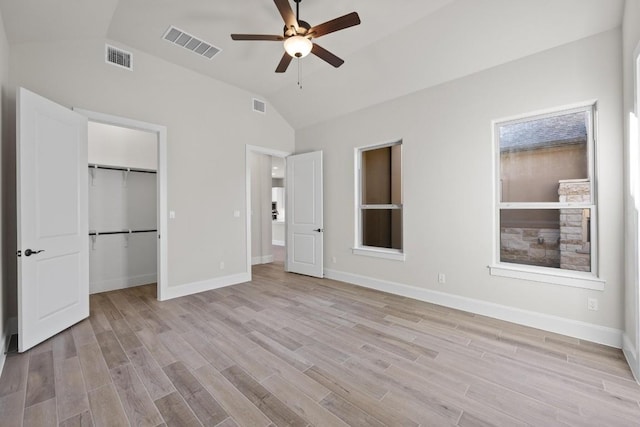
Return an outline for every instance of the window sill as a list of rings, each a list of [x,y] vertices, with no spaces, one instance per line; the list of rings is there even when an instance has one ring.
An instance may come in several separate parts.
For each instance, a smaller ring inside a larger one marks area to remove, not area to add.
[[[369,247],[358,247],[352,249],[353,254],[358,255],[387,259],[399,261],[406,261],[405,253],[397,250],[389,250],[377,248]]]
[[[528,266],[496,264],[489,266],[490,274],[494,276],[504,277],[527,280],[551,284],[603,291],[605,286],[606,281],[589,273],[561,271],[549,271],[552,269],[538,268],[528,268]]]

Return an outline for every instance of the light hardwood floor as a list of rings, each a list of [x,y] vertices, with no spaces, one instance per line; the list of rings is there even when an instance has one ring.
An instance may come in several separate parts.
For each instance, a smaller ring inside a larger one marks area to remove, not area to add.
[[[147,286],[91,296],[91,317],[24,354],[8,356],[0,382],[0,424],[4,426],[226,426],[319,425],[342,426],[442,426],[531,425],[640,426],[640,387],[634,380],[619,350],[337,282],[283,273],[281,264],[255,267],[252,282],[164,302],[155,300],[155,286]]]

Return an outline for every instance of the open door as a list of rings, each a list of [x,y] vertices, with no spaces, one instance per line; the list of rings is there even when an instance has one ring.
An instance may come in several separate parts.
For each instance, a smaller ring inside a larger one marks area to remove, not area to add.
[[[23,352],[83,319],[89,316],[88,225],[87,118],[20,87],[17,95],[17,235],[18,259],[18,337],[19,351]]]
[[[323,193],[322,151],[294,155],[287,157],[286,167],[287,171],[286,178],[286,200],[287,208],[286,223],[287,271],[322,278],[323,272]]]

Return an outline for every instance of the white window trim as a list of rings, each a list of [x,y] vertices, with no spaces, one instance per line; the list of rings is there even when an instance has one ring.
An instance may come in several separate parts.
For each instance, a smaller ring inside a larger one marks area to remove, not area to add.
[[[593,100],[557,108],[549,109],[492,121],[494,192],[494,205],[493,262],[488,266],[491,275],[539,282],[551,284],[603,291],[607,281],[598,275],[598,220],[596,151],[598,138],[597,101]],[[590,173],[590,179],[592,199],[591,203],[501,203],[499,141],[498,126],[506,123],[521,121],[525,119],[541,118],[585,110],[589,112],[590,126],[591,130],[588,143],[588,165]],[[590,208],[592,217],[591,226],[591,272],[581,272],[521,264],[500,262],[500,211],[505,208],[529,209],[544,208]]]
[[[352,253],[356,255],[368,256],[373,257],[386,259],[400,261],[405,261],[406,257],[405,253],[399,250],[397,250],[382,248],[362,246],[352,248]]]
[[[567,272],[567,270],[555,269],[544,267],[532,267],[521,264],[499,263],[489,266],[490,274],[494,276],[512,278],[565,286],[587,289],[603,291],[606,283],[607,282],[591,273],[577,272]]]
[[[365,256],[400,261],[406,261],[406,256],[404,250],[405,237],[404,228],[404,204],[400,205],[396,204],[382,205],[360,205],[362,199],[361,190],[361,179],[362,181],[361,170],[362,152],[402,144],[402,138],[395,141],[359,147],[354,148],[354,169],[355,173],[354,186],[354,220],[355,228],[354,245],[351,252],[355,255]],[[402,221],[403,225],[402,230],[402,250],[387,248],[380,248],[361,245],[362,233],[362,226],[360,212],[362,207],[373,209],[402,209]],[[404,188],[404,159],[401,158],[402,169],[401,174]]]

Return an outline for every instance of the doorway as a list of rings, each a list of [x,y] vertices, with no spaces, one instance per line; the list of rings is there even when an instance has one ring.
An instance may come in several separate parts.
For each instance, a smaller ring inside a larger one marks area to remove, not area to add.
[[[90,157],[89,164],[92,174],[89,178],[90,191],[96,192],[91,183],[102,173],[103,182],[118,180],[122,191],[115,198],[125,198],[124,203],[132,203],[134,199],[147,198],[146,208],[143,203],[136,210],[133,221],[128,222],[122,218],[113,218],[109,221],[96,221],[96,215],[100,208],[99,205],[91,214],[95,224],[114,224],[108,229],[95,229],[90,223],[91,293],[103,291],[105,286],[112,289],[133,286],[155,281],[157,285],[157,298],[162,301],[167,285],[167,189],[166,166],[166,127],[125,118],[79,109],[74,110],[88,118],[91,138],[99,138],[100,132],[109,132],[128,136],[129,141],[138,140],[137,148],[122,146],[96,154],[98,158],[113,159],[94,163]],[[116,250],[121,261],[118,265],[105,265],[117,261],[116,257],[105,257],[99,255],[106,249]],[[122,273],[115,279],[101,276],[101,272],[108,271],[113,275],[114,269]],[[131,167],[126,161],[117,161],[125,156],[138,167]],[[156,157],[150,161],[146,158],[151,153]],[[126,206],[118,205],[121,207],[132,212]],[[127,258],[134,253],[134,259]],[[150,195],[149,191],[156,193]]]
[[[285,207],[285,158],[291,153],[256,146],[246,145],[246,172],[247,220],[246,224],[247,236],[247,269],[250,276],[253,265],[272,263],[281,264],[286,268]]]
[[[89,244],[89,290],[91,294],[156,283],[157,273],[157,134],[144,131],[89,121],[88,134]]]
[[[273,262],[284,265],[286,240],[285,229],[286,212],[285,195],[285,174],[286,166],[285,159],[279,157],[271,156],[271,217],[272,221],[271,226],[271,238]]]

